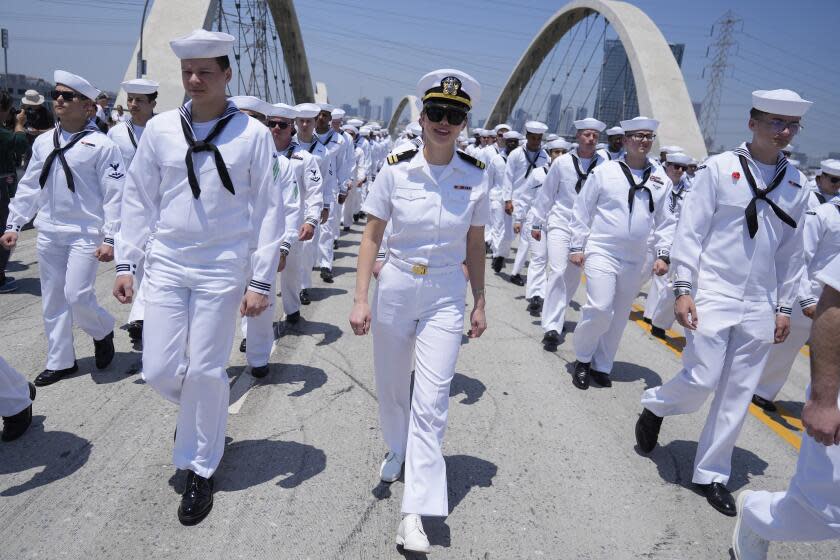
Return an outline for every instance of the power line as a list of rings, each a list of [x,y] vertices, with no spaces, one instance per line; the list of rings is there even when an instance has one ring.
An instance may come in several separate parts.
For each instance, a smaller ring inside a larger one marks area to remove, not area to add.
[[[719,115],[719,107],[723,83],[725,79],[728,66],[728,59],[733,49],[737,44],[734,38],[736,27],[743,27],[743,20],[737,18],[732,11],[729,11],[712,26],[712,34],[717,29],[717,33],[715,41],[709,49],[714,51],[714,56],[712,64],[706,67],[710,71],[710,75],[706,94],[702,102],[701,119],[701,127],[703,131],[707,148],[711,148],[715,138]]]

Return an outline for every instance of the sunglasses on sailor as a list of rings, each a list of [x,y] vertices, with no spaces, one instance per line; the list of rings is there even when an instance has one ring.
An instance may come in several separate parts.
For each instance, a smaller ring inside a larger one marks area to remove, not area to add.
[[[674,163],[669,163],[667,164],[676,169],[684,171],[687,171],[688,167],[685,165]]]
[[[649,142],[653,142],[657,136],[656,134],[652,133],[633,133],[626,135],[631,139],[637,142],[642,142],[646,141]]]
[[[787,121],[780,119],[771,119],[767,120],[763,119],[756,119],[757,121],[766,125],[776,134],[781,134],[785,129],[789,130],[790,134],[795,135],[805,127],[798,121]]]
[[[51,99],[55,101],[61,97],[64,101],[69,102],[78,99],[82,99],[85,97],[83,95],[77,92],[68,90],[51,90],[50,95]]]
[[[268,121],[267,125],[270,129],[273,128],[278,128],[282,130],[285,130],[291,126],[291,123],[282,121]]]
[[[831,176],[827,174],[823,173],[822,175],[824,180],[829,182],[833,185],[840,183],[840,177],[836,176]]]
[[[435,105],[427,105],[424,110],[427,118],[434,123],[440,123],[445,116],[447,121],[450,125],[460,125],[467,119],[467,112],[451,107]]]

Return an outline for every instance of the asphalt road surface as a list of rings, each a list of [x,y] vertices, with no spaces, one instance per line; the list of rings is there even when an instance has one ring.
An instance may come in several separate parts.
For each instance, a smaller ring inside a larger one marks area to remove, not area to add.
[[[132,348],[123,328],[116,332],[117,358],[105,371],[94,369],[90,337],[75,330],[79,373],[37,392],[34,424],[23,438],[0,446],[0,556],[3,560],[44,559],[356,559],[401,558],[393,540],[399,520],[403,482],[386,485],[378,482],[378,467],[386,451],[379,432],[370,337],[354,337],[348,323],[360,226],[341,240],[336,256],[336,282],[327,286],[316,277],[312,305],[303,308],[304,320],[278,338],[269,376],[259,381],[249,376],[236,340],[228,367],[232,387],[226,452],[216,476],[215,506],[209,517],[196,527],[182,527],[175,516],[184,476],[170,465],[176,410],[141,381],[139,349]],[[630,318],[617,358],[613,388],[581,391],[571,385],[572,335],[568,335],[556,353],[543,351],[538,319],[526,313],[523,290],[487,269],[488,330],[481,339],[464,342],[451,392],[449,423],[444,449],[448,470],[450,517],[424,520],[433,548],[430,558],[473,559],[728,559],[733,520],[715,512],[691,486],[692,461],[706,412],[665,419],[658,448],[647,458],[636,452],[633,431],[642,392],[679,371],[679,338],[667,344],[650,336],[636,316]],[[756,409],[748,416],[735,453],[731,489],[784,489],[793,473],[802,426],[797,422],[807,381],[807,359],[803,354],[779,399],[788,414],[767,416]],[[24,232],[8,272],[21,281],[18,292],[0,296],[0,355],[32,380],[44,368],[46,345],[41,316],[34,231]],[[838,542],[772,544],[771,559],[840,558]],[[113,265],[100,266],[96,294],[123,327],[128,311],[112,297]],[[579,312],[576,304],[567,319],[574,324]]]

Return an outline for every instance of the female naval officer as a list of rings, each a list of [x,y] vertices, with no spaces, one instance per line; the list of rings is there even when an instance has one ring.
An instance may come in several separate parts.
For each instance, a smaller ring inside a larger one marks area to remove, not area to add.
[[[409,146],[390,155],[371,188],[362,209],[368,217],[358,257],[355,297],[350,322],[356,336],[373,331],[374,363],[381,427],[389,450],[379,472],[383,482],[396,481],[405,465],[405,487],[402,505],[403,516],[395,542],[407,550],[429,553],[430,547],[420,516],[448,516],[446,469],[441,447],[447,420],[449,392],[462,339],[467,281],[461,267],[466,262],[474,300],[468,336],[477,338],[486,330],[484,276],[484,228],[489,216],[489,195],[484,172],[484,163],[456,149],[457,138],[466,125],[468,111],[478,99],[481,86],[465,72],[445,68],[426,74],[418,82],[418,94],[424,105],[419,121],[423,129],[424,147]],[[389,221],[388,253],[370,304],[367,295],[374,264],[386,225]],[[411,390],[412,360],[414,364],[414,382]]]

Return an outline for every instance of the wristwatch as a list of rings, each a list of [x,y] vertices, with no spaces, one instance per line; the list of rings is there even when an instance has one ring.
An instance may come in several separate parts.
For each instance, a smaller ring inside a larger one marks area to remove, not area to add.
[[[691,290],[690,288],[680,287],[675,287],[673,291],[675,298],[679,298],[681,296],[687,295],[691,295]]]

